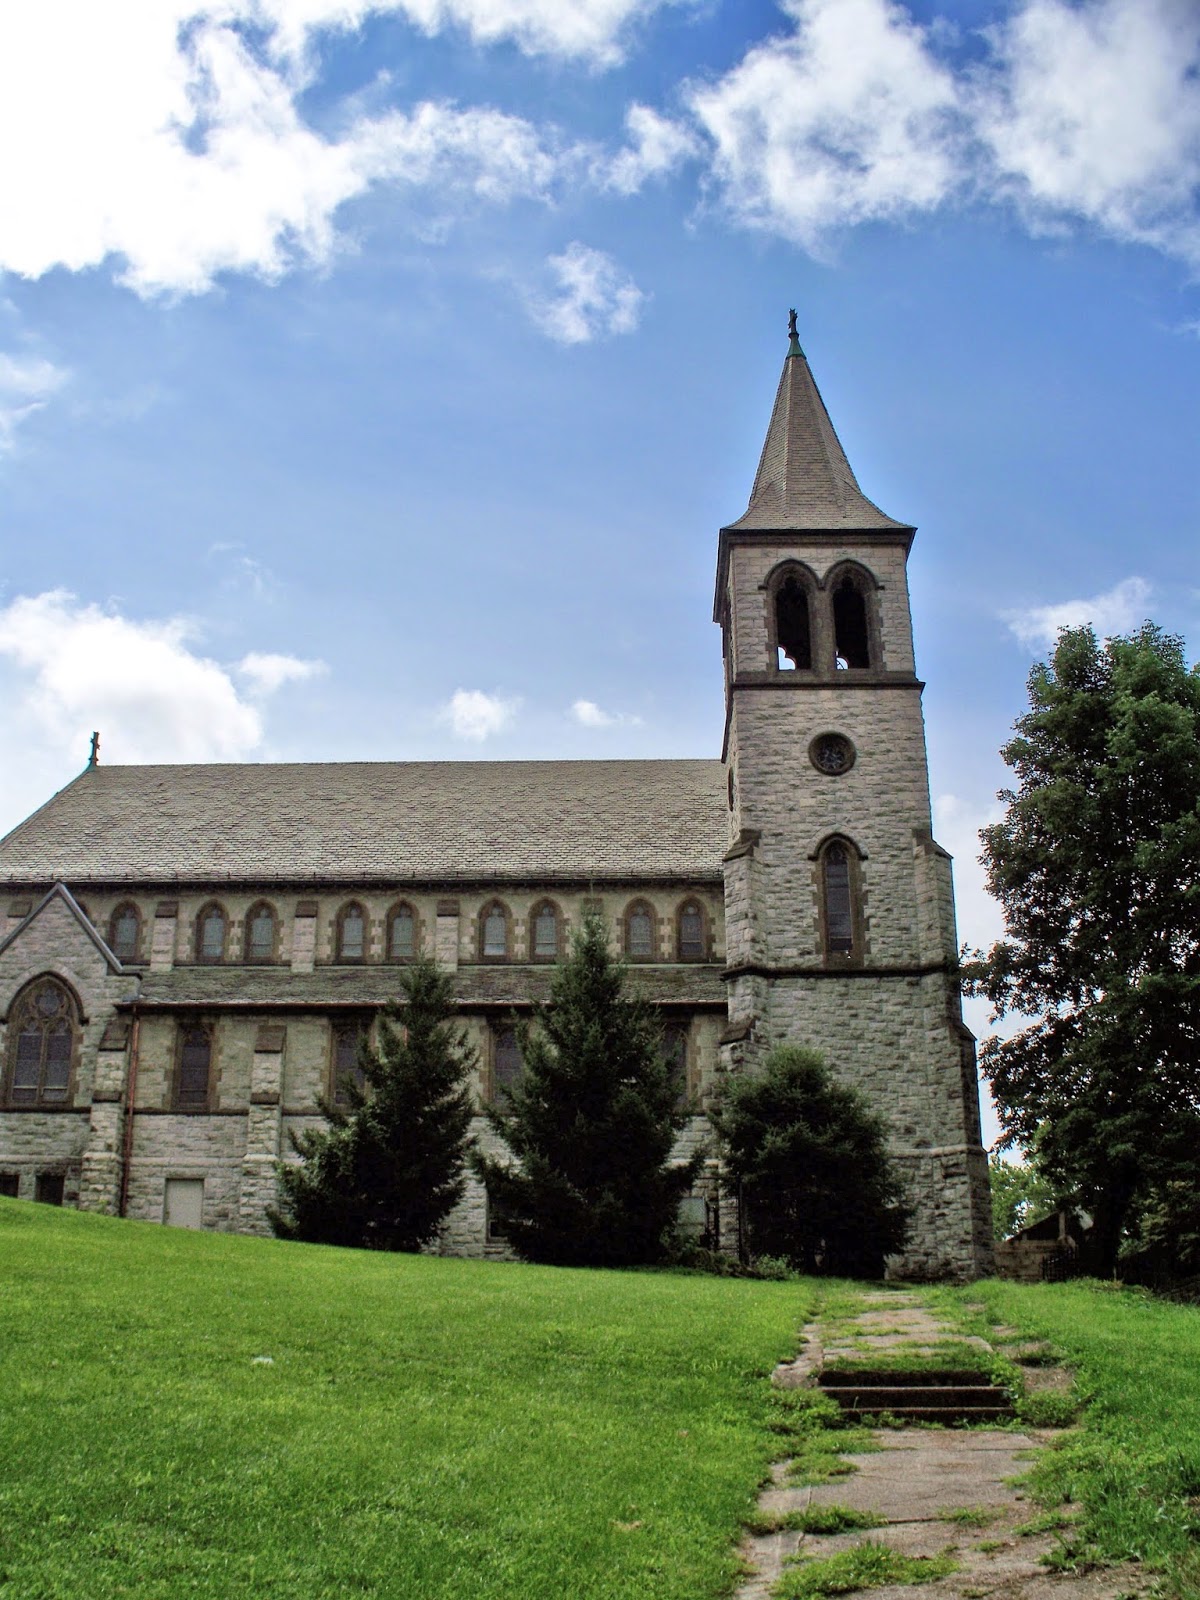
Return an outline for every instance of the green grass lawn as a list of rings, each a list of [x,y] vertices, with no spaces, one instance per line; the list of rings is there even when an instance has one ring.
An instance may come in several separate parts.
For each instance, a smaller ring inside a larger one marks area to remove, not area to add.
[[[815,1301],[815,1287],[647,1273],[587,1272],[372,1254],[171,1230],[0,1199],[0,1600],[181,1600],[188,1596],[383,1597],[418,1600],[705,1599],[732,1590],[737,1531],[773,1453],[767,1373],[795,1348],[797,1331]]]
[[[954,1294],[958,1303],[983,1301],[990,1318],[1052,1342],[1076,1371],[1076,1386],[1086,1403],[1082,1430],[1064,1434],[1061,1446],[1043,1455],[1035,1470],[1035,1483],[1044,1502],[1080,1513],[1077,1523],[1062,1533],[1064,1563],[1136,1558],[1164,1573],[1164,1594],[1200,1598],[1200,1309],[1161,1302],[1139,1291],[1115,1290],[1103,1284],[1021,1285],[991,1281]]]

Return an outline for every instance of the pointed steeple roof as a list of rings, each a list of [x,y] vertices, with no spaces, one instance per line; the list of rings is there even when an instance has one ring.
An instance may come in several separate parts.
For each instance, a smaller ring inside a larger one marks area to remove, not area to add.
[[[790,344],[747,511],[730,526],[731,531],[799,530],[848,531],[911,531],[911,526],[888,517],[862,493],[830,419],[797,336],[794,310],[789,319]]]

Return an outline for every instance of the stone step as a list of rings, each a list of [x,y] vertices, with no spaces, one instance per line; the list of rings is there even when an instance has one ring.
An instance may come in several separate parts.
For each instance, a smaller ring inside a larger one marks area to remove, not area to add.
[[[989,1383],[986,1373],[976,1369],[903,1369],[881,1368],[870,1369],[855,1367],[838,1368],[832,1367],[821,1372],[819,1379],[822,1388],[831,1389],[849,1386],[862,1388],[869,1387],[973,1387]]]
[[[918,1407],[928,1409],[951,1409],[967,1407],[1007,1408],[1009,1404],[1005,1391],[990,1385],[949,1387],[907,1385],[890,1387],[842,1387],[828,1391],[843,1409],[874,1412],[902,1407]]]
[[[929,1422],[947,1426],[963,1423],[998,1423],[1012,1420],[1013,1413],[1010,1405],[998,1405],[931,1407],[900,1405],[890,1405],[875,1411],[867,1409],[847,1410],[847,1415],[865,1418],[883,1414],[905,1422]]]

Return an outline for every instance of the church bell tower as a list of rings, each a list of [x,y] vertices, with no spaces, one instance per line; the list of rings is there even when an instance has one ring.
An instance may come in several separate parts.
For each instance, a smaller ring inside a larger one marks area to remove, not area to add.
[[[991,1232],[986,1155],[981,1144],[974,1039],[962,1023],[950,857],[933,839],[920,682],[915,669],[906,566],[915,529],[884,514],[859,488],[801,349],[792,312],[790,343],[747,511],[720,532],[714,612],[723,637],[726,701],[724,748],[730,828],[724,871],[729,1023],[722,1049],[729,1069],[749,1072],[771,1047],[786,1042],[817,1048],[839,1079],[858,1088],[890,1125],[890,1143],[915,1209],[909,1243],[893,1269],[901,1277],[971,1278],[991,1268]]]

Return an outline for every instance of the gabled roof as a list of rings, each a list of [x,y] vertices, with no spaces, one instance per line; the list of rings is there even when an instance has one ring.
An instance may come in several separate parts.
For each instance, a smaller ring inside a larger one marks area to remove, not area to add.
[[[656,878],[719,879],[727,832],[723,768],[718,760],[634,760],[92,766],[0,842],[0,881],[10,885],[66,882],[435,882],[473,879],[544,882]]]
[[[885,514],[862,493],[826,409],[805,356],[793,331],[747,512],[728,527],[731,532],[800,529],[814,531],[911,531],[911,525],[898,522]]]
[[[23,919],[0,940],[0,954],[21,938],[41,914],[55,901],[61,901],[80,926],[112,971],[118,973],[126,970],[87,916],[64,883],[55,882]]]

